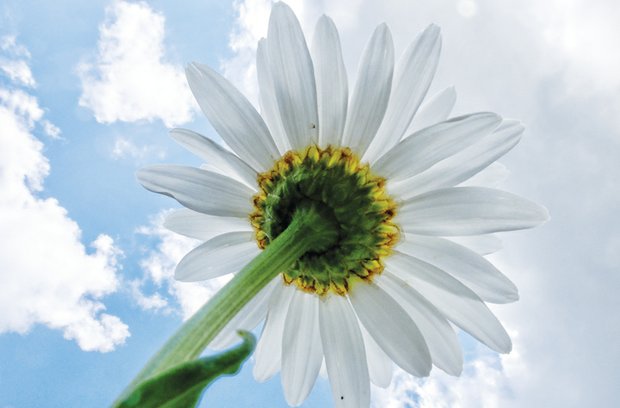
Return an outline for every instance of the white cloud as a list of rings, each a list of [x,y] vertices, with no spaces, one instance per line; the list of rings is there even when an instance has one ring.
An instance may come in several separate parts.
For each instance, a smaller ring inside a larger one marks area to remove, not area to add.
[[[144,294],[142,288],[143,282],[139,280],[133,280],[127,283],[131,291],[131,295],[141,309],[148,311],[168,310],[168,302],[162,295],[158,293],[154,293],[150,295]]]
[[[34,87],[36,84],[33,77],[29,67],[26,61],[20,60],[16,61],[14,60],[0,59],[0,68],[11,80],[20,82],[24,85]]]
[[[459,377],[450,376],[435,368],[428,378],[420,379],[412,376],[400,369],[396,369],[390,386],[385,389],[373,387],[372,398],[372,406],[378,408],[398,408],[402,407],[431,408],[457,408],[468,407],[497,408],[504,407],[511,398],[511,393],[508,380],[502,368],[501,361],[494,355],[481,351],[479,356],[465,364],[463,374]]]
[[[17,43],[16,37],[12,35],[0,37],[0,51],[2,51],[2,55],[0,57],[0,70],[12,81],[17,82],[25,86],[32,87],[36,86],[36,81],[35,81],[28,63],[30,55],[27,49]]]
[[[165,291],[167,295],[172,296],[179,305],[182,318],[186,320],[214,295],[232,277],[228,275],[202,282],[189,283],[176,281],[174,277],[174,271],[181,258],[197,245],[199,241],[181,236],[168,230],[163,227],[163,221],[167,212],[163,211],[152,220],[151,225],[140,228],[138,232],[155,240],[156,244],[154,249],[150,251],[140,264],[144,272],[144,281],[153,284],[161,290]],[[136,300],[144,309],[154,309],[142,304],[142,297],[162,297],[159,291],[151,295],[145,295],[139,291]]]
[[[238,2],[234,4],[235,10],[238,15],[233,31],[230,35],[229,46],[234,53],[232,57],[222,62],[222,68],[224,75],[238,87],[247,91],[246,96],[258,107],[258,96],[256,84],[256,68],[254,63],[256,52],[256,44],[261,38],[266,36],[267,28],[266,21],[268,21],[272,1],[268,0],[249,0],[242,2]]]
[[[457,4],[457,10],[459,14],[463,16],[463,17],[470,18],[476,15],[478,7],[476,2],[471,0],[459,0]]]
[[[97,121],[102,123],[146,121],[161,120],[166,126],[170,127],[190,121],[196,108],[193,97],[186,82],[182,67],[167,61],[164,44],[165,32],[165,18],[144,2],[133,3],[116,0],[106,10],[106,18],[99,30],[98,52],[94,61],[84,62],[77,67],[82,83],[82,94],[78,104],[92,110]]]
[[[620,4],[616,2],[605,1],[561,0],[552,0],[532,9],[532,13],[543,32],[543,38],[552,54],[558,64],[566,64],[565,69],[566,81],[571,87],[568,91],[575,92],[609,92],[613,90],[620,91],[620,54],[615,51],[619,31],[617,22],[620,21]]]
[[[49,121],[47,120],[42,120],[41,123],[43,130],[45,134],[53,139],[60,139],[61,137],[61,129]]]
[[[123,137],[117,137],[114,142],[111,153],[112,158],[116,159],[129,158],[140,161],[144,161],[146,158],[155,157],[161,159],[165,158],[165,152],[155,146],[148,145],[144,146],[138,146],[130,139]]]
[[[50,170],[48,160],[43,154],[43,145],[33,134],[36,124],[42,122],[43,112],[36,98],[21,90],[0,87],[0,199],[0,229],[3,235],[0,247],[0,332],[27,333],[34,325],[39,324],[62,331],[64,338],[76,341],[83,350],[109,351],[122,344],[129,335],[128,327],[117,317],[106,313],[101,298],[117,290],[118,285],[116,260],[121,254],[109,236],[101,235],[86,249],[81,242],[81,232],[77,223],[69,218],[66,211],[55,198],[38,198],[37,192],[43,190],[43,183]],[[8,77],[23,86],[23,80]],[[13,42],[13,46],[25,52]]]
[[[36,98],[23,90],[17,89],[0,88],[0,100],[7,109],[20,116],[21,120],[25,121],[29,128],[31,127],[42,118],[44,111],[40,107]]]

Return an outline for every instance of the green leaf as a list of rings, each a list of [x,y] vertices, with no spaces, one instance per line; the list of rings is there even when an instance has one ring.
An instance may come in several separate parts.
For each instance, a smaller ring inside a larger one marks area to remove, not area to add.
[[[143,382],[126,398],[114,406],[118,408],[130,408],[134,407],[147,408],[182,408],[195,407],[199,401],[203,390],[218,377],[226,374],[230,375],[235,374],[239,371],[242,364],[254,350],[256,341],[251,333],[244,331],[238,331],[243,340],[242,344],[222,353],[183,363],[163,372],[158,375]]]

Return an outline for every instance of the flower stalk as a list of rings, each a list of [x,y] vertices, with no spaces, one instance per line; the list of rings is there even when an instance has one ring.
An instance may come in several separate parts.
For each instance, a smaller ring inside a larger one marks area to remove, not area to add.
[[[236,314],[265,286],[307,252],[313,250],[320,250],[335,243],[338,235],[337,227],[332,217],[316,204],[300,206],[294,214],[288,227],[277,237],[254,259],[246,266],[199,310],[189,319],[180,328],[147,363],[121,395],[119,401],[130,393],[143,381],[182,363],[196,359],[207,346]]]

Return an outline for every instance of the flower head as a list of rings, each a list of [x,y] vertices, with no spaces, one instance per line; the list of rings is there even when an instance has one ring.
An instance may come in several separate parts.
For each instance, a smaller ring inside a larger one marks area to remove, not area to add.
[[[140,181],[147,189],[172,196],[187,208],[173,213],[165,223],[173,231],[207,241],[188,254],[177,267],[176,278],[187,281],[203,280],[238,271],[285,230],[298,209],[311,206],[333,225],[334,238],[306,253],[251,300],[210,345],[222,348],[235,341],[235,329],[252,329],[265,320],[256,354],[255,377],[261,382],[281,371],[285,397],[292,406],[304,402],[325,359],[336,406],[369,406],[370,381],[382,387],[390,384],[393,363],[416,376],[427,376],[433,365],[452,375],[460,375],[463,357],[451,322],[497,352],[510,352],[511,339],[484,302],[503,303],[518,300],[517,288],[483,256],[497,240],[490,233],[534,227],[547,219],[546,209],[506,192],[475,185],[481,174],[493,175],[493,163],[517,144],[524,127],[487,111],[448,119],[455,100],[453,88],[424,101],[438,62],[441,45],[439,29],[432,24],[413,41],[394,70],[394,52],[389,28],[383,23],[376,29],[364,51],[353,91],[350,95],[338,34],[331,18],[320,17],[310,51],[295,15],[283,2],[273,6],[267,38],[258,43],[257,67],[262,115],[231,84],[209,67],[193,63],[187,68],[188,83],[205,114],[231,151],[196,133],[176,128],[171,136],[207,162],[207,170],[180,166],[153,166],[139,172]]]

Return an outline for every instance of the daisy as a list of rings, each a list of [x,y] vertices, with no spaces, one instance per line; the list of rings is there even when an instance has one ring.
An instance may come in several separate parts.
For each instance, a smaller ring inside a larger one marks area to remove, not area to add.
[[[310,207],[328,221],[330,235],[290,264],[243,307],[210,344],[213,349],[225,348],[237,341],[236,329],[252,330],[265,321],[255,355],[254,376],[261,382],[280,372],[286,401],[294,407],[305,401],[324,362],[337,407],[369,407],[371,382],[385,388],[391,381],[393,363],[415,376],[427,376],[433,365],[452,375],[460,375],[463,360],[454,325],[499,353],[511,351],[511,339],[484,302],[505,303],[519,299],[515,285],[482,256],[498,248],[494,232],[531,228],[548,219],[546,209],[506,192],[478,185],[501,176],[503,168],[494,162],[516,145],[524,128],[521,124],[484,111],[448,119],[456,97],[452,87],[423,102],[437,66],[441,45],[440,30],[432,24],[416,38],[395,66],[391,34],[385,23],[376,28],[362,55],[354,88],[350,93],[338,33],[331,19],[323,15],[318,21],[310,50],[293,11],[283,3],[273,5],[267,37],[258,43],[257,62],[261,114],[223,77],[207,66],[193,63],[186,70],[188,82],[200,106],[229,149],[195,132],[175,128],[171,136],[208,163],[202,169],[161,164],[141,170],[137,177],[147,189],[173,197],[187,208],[172,213],[164,224],[173,231],[206,241],[185,256],[175,271],[178,281],[200,281],[240,271],[288,228],[295,213]]]

